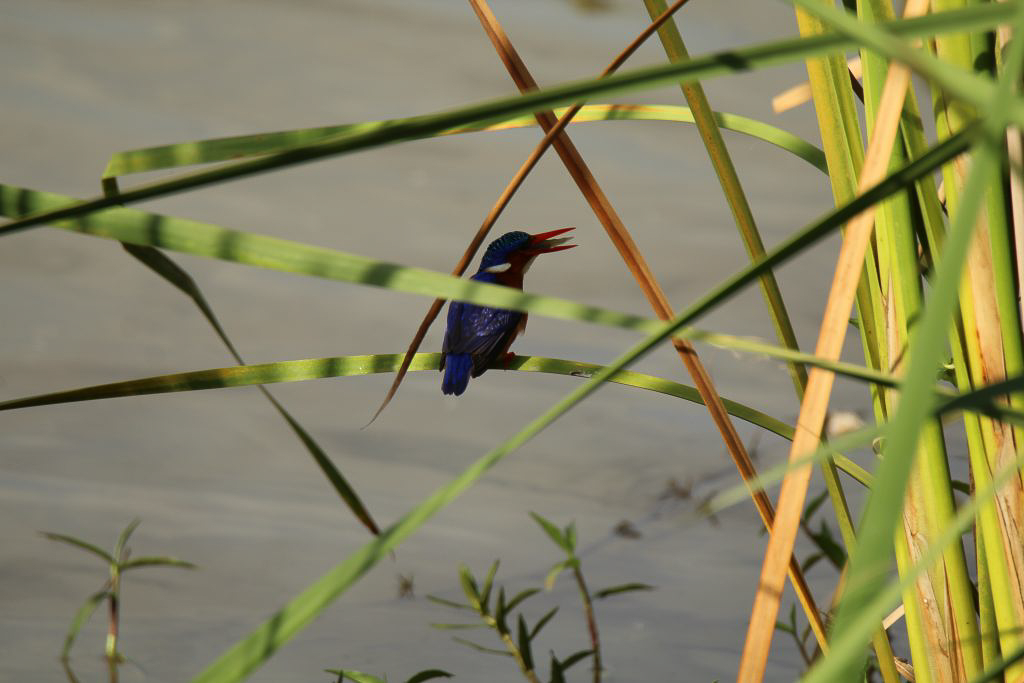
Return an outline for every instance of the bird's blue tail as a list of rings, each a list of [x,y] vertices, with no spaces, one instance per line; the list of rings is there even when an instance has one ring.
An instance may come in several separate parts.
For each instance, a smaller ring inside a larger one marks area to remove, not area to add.
[[[472,358],[469,354],[448,354],[445,358],[445,367],[442,385],[442,393],[448,395],[453,394],[457,396],[462,394],[467,387],[473,365]]]

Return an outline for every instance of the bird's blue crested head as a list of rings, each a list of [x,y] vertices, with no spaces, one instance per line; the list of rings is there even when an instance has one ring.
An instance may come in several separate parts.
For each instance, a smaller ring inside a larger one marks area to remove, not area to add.
[[[488,246],[481,262],[480,270],[482,270],[503,264],[508,262],[510,254],[523,249],[530,243],[531,235],[522,231],[512,231],[505,234],[491,242]]]

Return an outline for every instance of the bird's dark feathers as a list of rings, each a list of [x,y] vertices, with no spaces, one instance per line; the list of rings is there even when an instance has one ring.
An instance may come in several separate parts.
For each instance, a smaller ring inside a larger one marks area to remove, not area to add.
[[[509,254],[522,248],[528,244],[531,236],[527,233],[522,231],[514,231],[506,233],[489,244],[481,261],[480,270],[507,262]]]
[[[478,306],[466,303],[454,302],[449,307],[447,329],[442,348],[443,355],[471,354],[473,360],[471,377],[476,377],[483,373],[506,349],[517,329],[523,314],[517,311]]]

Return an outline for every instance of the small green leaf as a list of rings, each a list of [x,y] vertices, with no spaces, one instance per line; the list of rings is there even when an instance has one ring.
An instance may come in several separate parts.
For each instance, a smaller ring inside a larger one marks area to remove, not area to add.
[[[490,608],[489,603],[494,579],[499,566],[499,560],[495,560],[490,569],[484,581],[483,587],[480,592],[480,601],[482,605],[482,609],[484,613],[489,613]]]
[[[559,608],[556,606],[547,612],[533,627],[529,634],[529,639],[532,641],[541,630],[556,614]]]
[[[846,554],[844,549],[835,539],[827,525],[823,521],[818,532],[810,534],[812,539],[818,547],[832,563],[836,569],[840,569],[846,564]]]
[[[452,678],[454,674],[438,669],[431,669],[422,671],[409,678],[405,683],[421,683],[428,680],[439,678]]]
[[[61,653],[61,660],[67,660],[75,640],[82,627],[102,601],[111,594],[105,587],[104,589],[90,596],[77,611],[72,620],[67,633]]]
[[[427,595],[426,599],[432,602],[449,607],[462,610],[472,611],[476,611],[472,606],[463,604],[433,595]]]
[[[577,532],[575,522],[571,522],[566,527],[564,531],[564,536],[567,547],[567,552],[574,555],[577,543]]]
[[[522,591],[519,593],[508,602],[506,609],[508,611],[512,610],[528,598],[540,592],[540,589],[536,588],[531,588]]]
[[[628,592],[643,591],[648,591],[655,590],[654,586],[643,583],[634,582],[610,587],[602,589],[594,593],[594,597],[598,599],[606,598],[611,596]]]
[[[45,537],[51,540],[62,542],[83,549],[96,555],[103,559],[110,564],[115,564],[115,560],[109,553],[95,545],[83,540],[67,535],[49,532],[39,532]]]
[[[828,495],[828,491],[825,490],[811,500],[806,506],[803,517],[804,521],[809,521],[817,510],[825,501]]]
[[[521,613],[517,618],[518,646],[524,663],[527,669],[531,670],[534,669],[530,633],[525,620]]]
[[[822,559],[826,556],[821,552],[817,552],[807,557],[801,564],[801,572],[806,573]]]
[[[571,559],[555,564],[551,569],[545,579],[544,586],[546,591],[551,591],[553,588],[558,575],[565,570],[572,566]]]
[[[464,592],[470,605],[478,612],[482,612],[482,607],[478,588],[477,584],[468,567],[464,565],[460,565],[460,581]]]
[[[123,564],[121,569],[125,570],[147,566],[167,566],[188,569],[195,569],[198,567],[193,563],[168,556],[148,556],[144,557],[138,557]]]
[[[485,646],[457,637],[453,637],[454,641],[467,646],[484,653],[510,657],[513,655],[506,651]]]
[[[550,666],[551,674],[550,683],[566,683],[564,678],[563,671],[561,664],[555,655],[553,651],[551,653],[551,662]]]
[[[141,519],[135,518],[126,526],[119,536],[113,554],[118,564],[126,560],[125,551],[126,545],[130,537],[141,522]]]
[[[504,587],[500,587],[497,599],[494,617],[497,629],[500,634],[504,634],[508,632],[508,628],[506,619],[509,609],[506,603]]]
[[[970,485],[966,482],[959,480],[952,480],[951,483],[952,488],[955,490],[968,495],[973,494]]]
[[[347,678],[357,683],[387,683],[386,678],[381,678],[368,674],[351,670],[335,670],[329,669],[325,672],[339,676],[339,683]]]
[[[562,533],[553,523],[534,512],[530,512],[531,516],[546,533],[557,546],[569,553],[569,547],[565,538]]]
[[[579,651],[571,655],[561,662],[561,667],[564,672],[577,663],[588,657],[593,655],[593,650],[591,649]]]

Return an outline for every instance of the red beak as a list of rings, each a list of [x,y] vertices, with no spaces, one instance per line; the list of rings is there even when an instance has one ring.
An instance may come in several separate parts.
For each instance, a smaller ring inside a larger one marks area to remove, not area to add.
[[[575,227],[564,228],[536,234],[530,236],[529,246],[525,251],[532,254],[550,253],[565,250],[577,246],[576,244],[564,244],[573,238],[571,236],[562,238],[552,239],[559,235],[563,234],[575,229]]]

